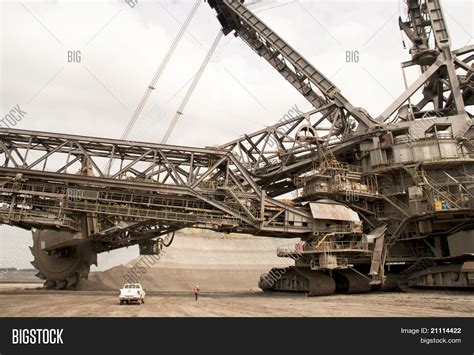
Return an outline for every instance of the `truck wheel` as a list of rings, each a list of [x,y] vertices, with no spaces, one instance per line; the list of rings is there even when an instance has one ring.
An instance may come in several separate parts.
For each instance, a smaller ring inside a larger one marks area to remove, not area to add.
[[[123,300],[120,300],[120,305],[123,305]]]
[[[146,303],[145,302],[144,298],[142,298],[141,301],[142,304]]]

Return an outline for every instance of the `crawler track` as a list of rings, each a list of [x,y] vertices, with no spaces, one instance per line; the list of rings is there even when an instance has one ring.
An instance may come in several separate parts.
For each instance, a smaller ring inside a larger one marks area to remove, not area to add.
[[[438,288],[461,289],[474,289],[474,254],[465,254],[460,256],[439,258],[424,258],[419,260],[414,264],[408,268],[399,275],[399,288],[407,292],[414,288]]]
[[[372,288],[368,279],[352,270],[345,270],[333,271],[332,273],[320,271],[313,271],[308,268],[300,267],[289,267],[285,268],[273,268],[269,273],[262,275],[258,286],[264,290],[299,292],[304,292],[311,296],[318,296],[331,295],[337,293],[342,293],[346,294],[355,293],[363,293],[370,292]]]

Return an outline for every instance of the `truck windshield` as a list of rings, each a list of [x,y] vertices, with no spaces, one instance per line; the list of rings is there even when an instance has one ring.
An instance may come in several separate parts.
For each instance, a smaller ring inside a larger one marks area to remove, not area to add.
[[[124,288],[127,289],[140,288],[140,285],[138,284],[125,284]]]

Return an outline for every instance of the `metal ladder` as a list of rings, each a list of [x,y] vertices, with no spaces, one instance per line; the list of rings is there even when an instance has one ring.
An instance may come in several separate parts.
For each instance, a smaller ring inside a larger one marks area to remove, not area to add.
[[[429,14],[434,36],[438,47],[442,50],[449,49],[450,44],[450,40],[448,32],[440,2],[439,0],[426,0],[426,4]]]
[[[457,202],[449,192],[450,191],[445,191],[440,185],[440,184],[436,182],[427,176],[423,170],[423,178],[425,182],[425,186],[429,187],[434,193],[433,195],[437,195],[437,196],[441,197],[441,199],[449,203],[450,208],[460,208],[459,204]]]
[[[321,105],[322,101],[332,100],[338,107],[346,109],[358,122],[368,127],[372,127],[377,124],[370,118],[358,110],[341,94],[339,89],[326,77],[309,63],[306,59],[295,50],[264,23],[249,10],[238,0],[223,0],[221,3],[234,13],[239,18],[242,23],[234,26],[239,36],[247,42],[256,52],[260,54],[262,50],[262,45],[266,47],[275,58],[279,57],[279,67],[275,62],[271,63],[292,84],[302,93],[302,83],[308,92],[302,94],[318,109]],[[327,99],[324,99],[314,91],[311,85],[313,85],[319,89]],[[293,71],[289,68],[287,62],[293,66]],[[252,32],[253,40],[248,32]],[[264,58],[270,61],[265,55]]]

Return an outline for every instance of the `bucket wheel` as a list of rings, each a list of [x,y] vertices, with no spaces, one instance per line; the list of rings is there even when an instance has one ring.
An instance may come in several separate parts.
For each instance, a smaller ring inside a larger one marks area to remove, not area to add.
[[[97,265],[97,255],[90,243],[84,243],[68,247],[54,253],[49,253],[41,247],[43,243],[48,237],[48,231],[38,230],[33,230],[33,245],[30,249],[35,259],[31,263],[39,272],[35,275],[39,278],[45,280],[44,287],[50,289],[75,289],[82,278],[87,279],[90,269],[91,264]]]

